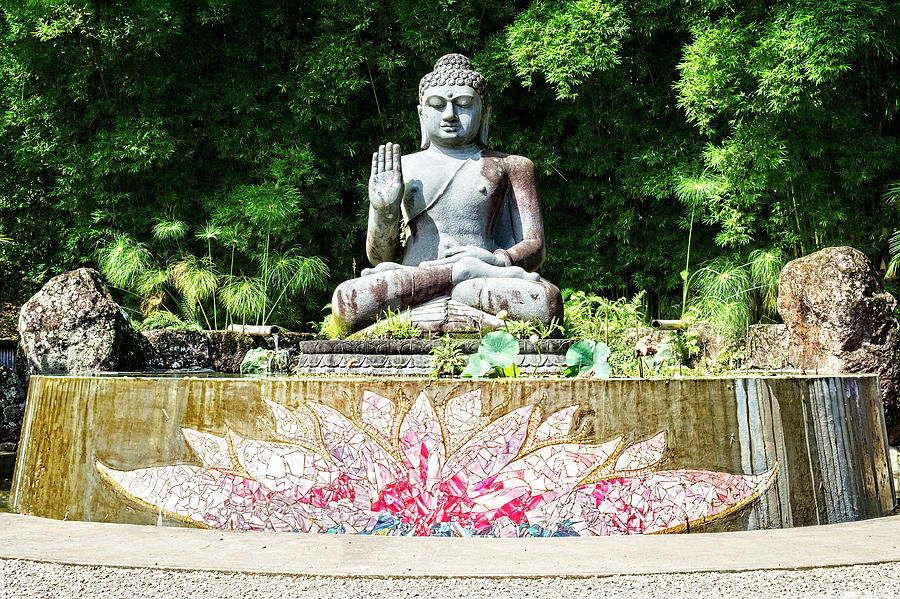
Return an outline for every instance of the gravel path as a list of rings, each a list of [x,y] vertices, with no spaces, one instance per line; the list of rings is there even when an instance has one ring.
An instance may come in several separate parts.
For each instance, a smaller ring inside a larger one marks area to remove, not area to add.
[[[103,598],[232,597],[244,599],[283,598],[301,599],[396,598],[448,599],[551,598],[577,599],[609,596],[672,599],[680,597],[896,597],[900,586],[900,563],[803,570],[777,570],[734,573],[622,576],[582,579],[387,579],[272,576],[78,566],[0,559],[0,598],[65,598],[92,597]]]

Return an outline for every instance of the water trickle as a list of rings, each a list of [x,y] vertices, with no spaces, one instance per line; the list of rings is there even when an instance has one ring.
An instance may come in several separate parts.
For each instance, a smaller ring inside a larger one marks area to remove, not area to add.
[[[272,335],[274,346],[274,351],[276,356],[278,355],[279,347],[279,337],[278,333],[272,333]]]

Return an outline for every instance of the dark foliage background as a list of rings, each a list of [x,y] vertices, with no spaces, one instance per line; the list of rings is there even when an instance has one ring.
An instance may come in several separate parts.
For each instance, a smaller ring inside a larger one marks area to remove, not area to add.
[[[212,219],[239,231],[238,261],[252,262],[266,241],[247,207],[260,197],[280,197],[290,210],[270,231],[283,245],[326,260],[333,285],[363,268],[368,155],[380,142],[394,141],[413,152],[419,140],[415,108],[418,80],[444,52],[466,52],[490,81],[494,111],[491,146],[531,157],[541,174],[549,253],[542,274],[562,286],[618,297],[646,288],[652,312],[678,312],[692,220],[691,266],[719,256],[739,264],[754,248],[781,250],[789,259],[828,245],[848,244],[860,248],[879,264],[887,254],[887,239],[900,220],[882,198],[886,184],[899,178],[900,4],[889,0],[696,1],[548,0],[322,1],[252,0],[17,1],[0,7],[0,239],[0,301],[20,302],[52,275],[96,260],[96,250],[119,231],[149,242],[155,219],[180,219],[196,230]],[[279,314],[295,328],[319,318],[331,291],[325,286]],[[207,241],[184,237],[198,255],[206,251]]]

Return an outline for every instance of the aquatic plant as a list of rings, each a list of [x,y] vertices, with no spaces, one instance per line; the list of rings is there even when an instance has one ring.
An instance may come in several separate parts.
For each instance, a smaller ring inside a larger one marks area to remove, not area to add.
[[[489,377],[497,378],[514,377],[521,373],[515,363],[519,350],[518,341],[511,335],[505,331],[492,331],[484,336],[479,345],[477,353],[470,355],[462,376],[474,378]]]
[[[696,319],[710,323],[715,330],[732,339],[738,339],[744,335],[749,325],[762,319],[777,319],[777,300],[779,275],[785,264],[785,258],[781,251],[775,248],[766,250],[756,250],[750,253],[745,262],[740,262],[730,257],[722,256],[706,263],[691,276],[687,284],[693,294],[689,299],[689,307],[696,310]]]
[[[565,372],[566,376],[609,378],[611,373],[611,367],[607,360],[611,351],[605,343],[587,339],[583,339],[572,345],[568,350],[565,357],[567,367]]]
[[[100,271],[110,284],[140,301],[140,311],[147,323],[142,328],[151,328],[158,319],[149,318],[157,311],[168,311],[174,316],[167,321],[178,319],[197,327],[202,323],[207,329],[214,329],[223,324],[254,322],[261,325],[271,320],[287,300],[324,285],[329,270],[320,258],[301,256],[298,250],[274,251],[267,242],[264,251],[253,255],[256,268],[247,275],[242,268],[235,272],[235,250],[243,243],[233,229],[207,222],[193,236],[205,243],[205,254],[194,254],[181,246],[189,230],[184,222],[172,219],[158,219],[152,229],[156,245],[154,250],[124,234],[114,234],[106,245],[99,248],[97,254]],[[219,242],[229,250],[227,256],[217,256],[213,251],[213,241]],[[220,322],[219,303],[224,309],[224,323]]]

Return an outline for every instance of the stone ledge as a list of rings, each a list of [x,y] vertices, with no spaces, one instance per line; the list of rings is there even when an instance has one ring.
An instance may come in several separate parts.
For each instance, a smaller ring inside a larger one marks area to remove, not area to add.
[[[363,340],[324,340],[302,341],[293,346],[305,354],[344,354],[348,353],[359,354],[428,354],[433,349],[444,344],[439,340],[413,339],[389,339],[379,340],[365,339]],[[578,340],[574,339],[542,339],[536,345],[526,340],[519,340],[519,348],[520,354],[563,354]],[[458,340],[460,350],[467,354],[476,353],[481,340]]]
[[[299,374],[335,374],[401,376],[425,376],[431,373],[433,356],[426,354],[375,354],[353,353],[312,353],[299,355],[292,369]],[[559,374],[565,365],[565,356],[560,354],[534,354],[519,354],[516,362],[517,366],[528,374],[548,375]]]
[[[426,375],[430,372],[431,350],[444,344],[441,340],[421,339],[409,339],[313,340],[308,333],[278,333],[278,349],[292,351],[291,362],[300,364],[301,372],[319,374],[348,369],[347,364],[355,360],[358,365],[349,368],[353,374],[412,375]],[[153,368],[162,370],[197,369],[209,369],[229,373],[239,373],[241,363],[248,350],[256,348],[276,349],[274,335],[258,335],[229,331],[199,331],[168,329],[145,331],[142,336],[147,342],[148,364]],[[520,367],[538,367],[538,374],[550,374],[558,372],[558,365],[564,364],[565,353],[578,340],[572,339],[544,339],[535,344],[525,340],[519,340]],[[458,340],[460,350],[465,354],[477,353],[480,340]]]

